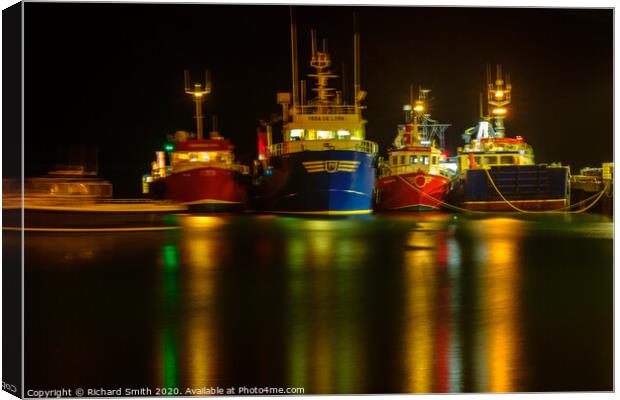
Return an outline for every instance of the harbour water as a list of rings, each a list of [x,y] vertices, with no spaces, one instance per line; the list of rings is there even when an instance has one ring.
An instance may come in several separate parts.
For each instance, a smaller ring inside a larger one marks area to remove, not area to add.
[[[383,215],[349,219],[308,219],[263,215],[177,215],[179,229],[153,232],[49,233],[25,233],[25,389],[176,387],[180,393],[206,387],[303,387],[306,394],[472,392],[613,391],[613,221],[605,216],[584,214],[533,216],[510,214],[473,216],[432,213],[427,214]],[[19,246],[19,233],[3,232],[9,246]]]

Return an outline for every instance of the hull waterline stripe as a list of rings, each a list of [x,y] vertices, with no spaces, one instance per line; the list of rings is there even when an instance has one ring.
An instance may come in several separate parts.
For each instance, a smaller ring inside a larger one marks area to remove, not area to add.
[[[328,210],[322,211],[267,211],[267,213],[282,214],[289,214],[312,215],[352,215],[371,214],[373,210],[369,209],[367,210],[361,210],[339,211],[326,211]]]

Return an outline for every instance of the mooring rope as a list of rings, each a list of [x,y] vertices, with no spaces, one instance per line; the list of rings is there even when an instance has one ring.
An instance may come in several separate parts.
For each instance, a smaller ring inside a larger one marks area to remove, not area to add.
[[[420,193],[429,199],[447,208],[457,211],[475,213],[484,214],[488,212],[482,211],[470,210],[453,205],[442,200],[436,198],[432,196],[418,188],[413,185],[399,174],[395,175],[395,176],[403,181],[407,185],[416,191]],[[448,182],[451,183],[457,180],[462,174],[461,173]],[[383,166],[391,171],[393,170],[390,167],[386,165],[387,166]]]
[[[516,206],[506,198],[501,192],[495,183],[488,170],[489,169],[484,169],[484,170],[489,181],[494,189],[503,201],[509,205],[512,208],[519,212],[524,213],[532,213],[536,214],[545,213],[581,213],[586,211],[595,205],[606,191],[607,189],[607,183],[605,186],[600,192],[595,194],[587,199],[569,206],[562,207],[558,209],[553,210],[531,211],[522,209]],[[572,208],[593,198],[596,197],[596,198],[591,204],[579,210],[569,211]]]
[[[599,192],[577,203],[553,210],[537,211],[531,211],[522,209],[514,205],[502,194],[489,173],[487,169],[484,170],[491,184],[502,200],[512,208],[518,212],[523,213],[539,214],[544,213],[581,213],[587,211],[595,205],[606,192],[608,186],[606,183],[604,188]],[[471,210],[453,205],[442,200],[436,198],[418,188],[413,185],[399,174],[394,175],[417,192],[420,193],[429,199],[445,207],[456,211],[483,214],[490,213],[487,211]],[[596,199],[590,204],[582,209],[569,211],[572,208],[586,203],[596,197]],[[450,183],[452,183],[463,175],[463,172],[451,180]],[[384,167],[391,171],[393,170],[387,165]]]

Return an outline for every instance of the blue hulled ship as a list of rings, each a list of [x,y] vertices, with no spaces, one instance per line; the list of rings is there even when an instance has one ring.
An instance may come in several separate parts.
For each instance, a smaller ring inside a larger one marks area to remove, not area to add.
[[[372,212],[372,200],[375,177],[375,163],[378,147],[376,143],[365,140],[365,124],[360,103],[366,94],[360,90],[358,61],[359,35],[355,33],[354,38],[355,50],[354,99],[353,104],[346,104],[340,91],[328,87],[328,79],[338,77],[330,72],[331,60],[324,40],[322,50],[317,50],[315,35],[312,31],[312,54],[310,64],[315,72],[308,75],[316,81],[312,91],[316,93],[314,99],[306,100],[305,81],[297,82],[296,38],[294,21],[291,25],[292,47],[293,93],[278,93],[278,102],[282,107],[282,142],[272,144],[271,124],[263,123],[258,132],[259,159],[256,166],[259,171],[254,182],[254,196],[255,206],[259,211],[280,213],[337,215],[367,214]],[[301,87],[301,97],[297,92]]]
[[[570,170],[568,166],[535,163],[533,149],[520,135],[513,138],[505,137],[504,121],[511,98],[512,86],[507,75],[505,80],[501,72],[501,66],[497,65],[497,79],[492,82],[490,70],[487,71],[487,102],[490,113],[484,117],[481,100],[481,120],[477,127],[468,129],[463,136],[467,144],[457,150],[456,167],[459,178],[455,182],[452,195],[458,198],[462,208],[478,211],[553,211],[566,210],[570,202],[569,180]]]

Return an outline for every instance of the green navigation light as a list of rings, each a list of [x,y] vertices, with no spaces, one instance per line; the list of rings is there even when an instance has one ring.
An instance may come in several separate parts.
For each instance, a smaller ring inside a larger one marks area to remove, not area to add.
[[[166,143],[164,146],[164,150],[167,151],[173,151],[174,149],[174,145],[170,143]]]

